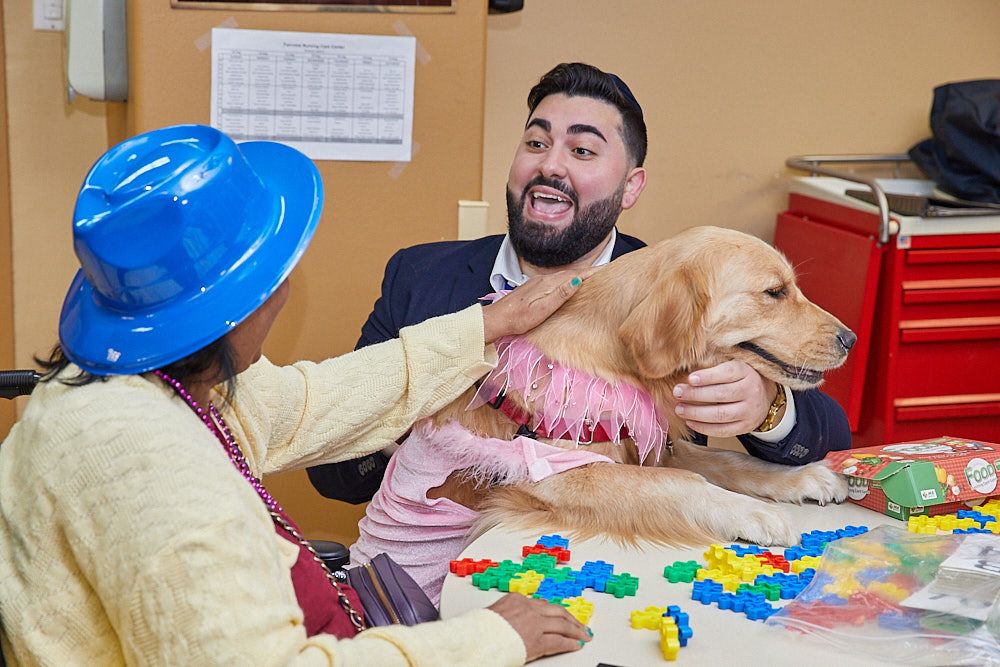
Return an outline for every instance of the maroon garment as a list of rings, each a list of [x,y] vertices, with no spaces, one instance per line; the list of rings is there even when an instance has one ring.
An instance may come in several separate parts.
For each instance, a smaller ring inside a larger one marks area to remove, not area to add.
[[[357,632],[347,613],[340,605],[336,590],[327,577],[324,568],[315,561],[311,553],[275,522],[275,528],[277,533],[297,546],[299,550],[299,555],[291,571],[292,581],[298,603],[303,612],[307,637],[319,634],[329,634],[341,639],[353,637]],[[363,617],[363,610],[357,593],[351,586],[341,582],[340,587],[347,596],[356,612]],[[279,506],[276,511],[301,534],[299,528]]]

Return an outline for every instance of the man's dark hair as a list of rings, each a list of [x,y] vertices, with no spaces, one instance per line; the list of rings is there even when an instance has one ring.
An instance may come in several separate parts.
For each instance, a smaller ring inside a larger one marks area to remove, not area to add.
[[[220,383],[224,383],[224,394],[227,401],[233,399],[235,388],[235,377],[236,363],[235,352],[227,337],[223,336],[197,351],[181,359],[158,369],[185,385],[192,380],[200,379],[207,373],[214,372]],[[52,348],[48,358],[43,359],[36,356],[35,361],[42,370],[41,382],[54,380],[71,363],[58,343]],[[81,386],[98,381],[106,381],[110,376],[103,376],[80,370],[77,374],[67,377],[58,377],[60,383],[72,386]]]
[[[537,84],[530,90],[527,100],[530,116],[545,97],[561,93],[571,97],[578,96],[588,97],[609,103],[617,109],[622,115],[621,135],[629,156],[638,167],[643,165],[647,149],[647,133],[640,105],[625,83],[616,75],[604,72],[597,68],[583,63],[562,63],[543,75]]]

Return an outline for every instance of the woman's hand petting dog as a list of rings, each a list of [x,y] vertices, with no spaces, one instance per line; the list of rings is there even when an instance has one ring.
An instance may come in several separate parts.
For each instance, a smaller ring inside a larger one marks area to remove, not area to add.
[[[672,393],[679,401],[675,408],[676,414],[682,417],[689,428],[704,435],[715,437],[731,437],[751,432],[764,421],[778,388],[775,382],[764,378],[748,364],[739,360],[730,360],[715,366],[691,373],[688,377],[688,383],[677,384]]]
[[[517,593],[509,593],[488,608],[503,617],[521,637],[526,647],[527,662],[546,656],[580,649],[591,639],[592,635],[585,626],[580,623],[561,606],[543,600],[528,598]]]
[[[582,282],[595,273],[601,267],[594,267],[576,271],[563,271],[534,277],[512,291],[502,299],[483,307],[484,330],[486,343],[491,343],[504,336],[523,334],[540,324],[561,306],[575,292]]]

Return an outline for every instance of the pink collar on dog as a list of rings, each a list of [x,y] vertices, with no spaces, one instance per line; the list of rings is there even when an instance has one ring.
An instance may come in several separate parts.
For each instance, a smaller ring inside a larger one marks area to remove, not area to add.
[[[609,382],[579,370],[565,367],[550,359],[536,347],[522,337],[505,337],[496,342],[499,362],[496,368],[485,377],[467,409],[474,409],[486,404],[501,392],[518,391],[534,413],[533,431],[544,432],[551,438],[571,440],[580,445],[583,434],[590,433],[600,425],[614,443],[618,444],[623,427],[636,444],[641,461],[654,449],[658,458],[667,435],[649,394],[629,384]]]

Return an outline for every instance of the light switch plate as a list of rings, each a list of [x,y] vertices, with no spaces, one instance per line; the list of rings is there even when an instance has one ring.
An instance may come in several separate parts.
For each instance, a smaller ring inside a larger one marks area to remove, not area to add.
[[[489,203],[484,201],[468,200],[458,200],[458,230],[457,239],[462,240],[470,240],[480,238],[486,235],[487,220]]]
[[[54,31],[65,31],[65,15],[64,0],[33,0],[33,26],[35,30]]]

